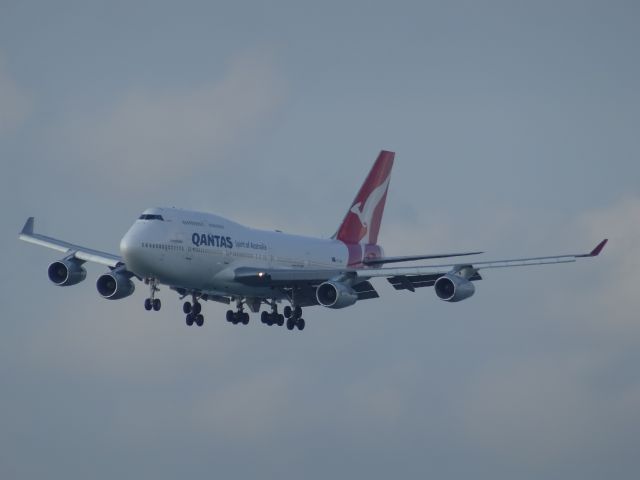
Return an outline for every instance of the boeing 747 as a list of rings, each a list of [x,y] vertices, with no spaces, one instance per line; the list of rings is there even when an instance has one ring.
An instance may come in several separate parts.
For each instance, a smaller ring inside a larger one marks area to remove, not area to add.
[[[143,304],[146,310],[160,311],[159,285],[166,285],[184,299],[183,310],[187,325],[203,325],[202,301],[215,301],[236,307],[227,311],[226,320],[234,324],[249,324],[249,316],[244,307],[257,314],[264,307],[260,319],[265,325],[285,325],[289,330],[306,328],[301,308],[318,305],[333,309],[347,308],[359,301],[380,297],[369,279],[384,276],[395,289],[413,292],[418,288],[433,286],[437,297],[447,302],[458,302],[471,297],[475,291],[474,282],[481,280],[480,271],[484,269],[574,262],[578,259],[598,256],[607,242],[606,238],[589,253],[475,262],[460,260],[446,264],[388,267],[387,264],[469,256],[483,252],[466,252],[386,257],[378,239],[395,153],[382,150],[335,234],[327,240],[250,228],[213,214],[187,210],[157,207],[145,210],[121,239],[119,255],[99,251],[35,233],[33,216],[27,220],[19,236],[21,240],[63,252],[64,257],[48,266],[48,277],[56,286],[76,285],[86,278],[85,262],[94,262],[108,267],[109,271],[97,278],[96,288],[104,299],[117,300],[133,295],[135,288],[134,279],[148,285],[150,294]],[[278,306],[286,303],[280,314]]]

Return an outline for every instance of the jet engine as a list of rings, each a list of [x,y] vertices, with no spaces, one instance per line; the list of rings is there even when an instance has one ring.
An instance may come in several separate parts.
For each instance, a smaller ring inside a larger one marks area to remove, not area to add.
[[[130,276],[122,272],[116,271],[115,271],[101,275],[98,279],[96,285],[99,293],[103,298],[115,300],[127,297],[134,293],[135,287],[134,283],[131,281]]]
[[[457,302],[471,297],[475,291],[475,287],[472,282],[458,275],[449,273],[441,277],[435,282],[434,287],[437,296],[441,299],[448,302]]]
[[[328,281],[318,286],[316,292],[316,297],[320,305],[335,309],[347,307],[353,305],[358,299],[358,294],[350,287],[340,282]]]
[[[51,282],[59,286],[67,286],[74,285],[82,281],[86,278],[86,270],[82,265],[82,261],[72,258],[53,262],[48,268],[48,276]]]

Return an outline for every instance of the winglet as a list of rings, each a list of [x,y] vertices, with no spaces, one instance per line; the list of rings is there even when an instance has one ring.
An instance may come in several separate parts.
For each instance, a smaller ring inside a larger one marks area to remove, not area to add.
[[[32,235],[34,231],[34,217],[29,217],[25,223],[21,232],[19,232],[23,235]]]
[[[590,253],[589,256],[592,257],[598,256],[601,252],[607,243],[609,239],[605,239],[599,243]]]
[[[609,239],[603,239],[590,253],[586,254],[578,255],[575,257],[595,257],[599,255],[607,243]]]

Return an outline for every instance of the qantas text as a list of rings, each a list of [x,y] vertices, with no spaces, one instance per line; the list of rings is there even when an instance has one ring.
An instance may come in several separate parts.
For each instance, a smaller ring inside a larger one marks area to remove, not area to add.
[[[233,248],[233,243],[231,238],[217,235],[207,234],[201,234],[194,232],[192,235],[192,243],[197,246],[205,245],[206,246],[212,246],[218,247]]]

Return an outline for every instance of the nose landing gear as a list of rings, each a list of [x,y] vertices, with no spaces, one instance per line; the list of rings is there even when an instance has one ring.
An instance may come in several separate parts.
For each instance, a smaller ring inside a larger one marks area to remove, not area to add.
[[[155,298],[155,294],[159,291],[158,282],[154,279],[146,279],[145,283],[149,284],[150,288],[150,297],[144,300],[144,304],[145,310],[150,311],[153,309],[155,311],[159,311],[161,308],[161,302],[159,298]]]

